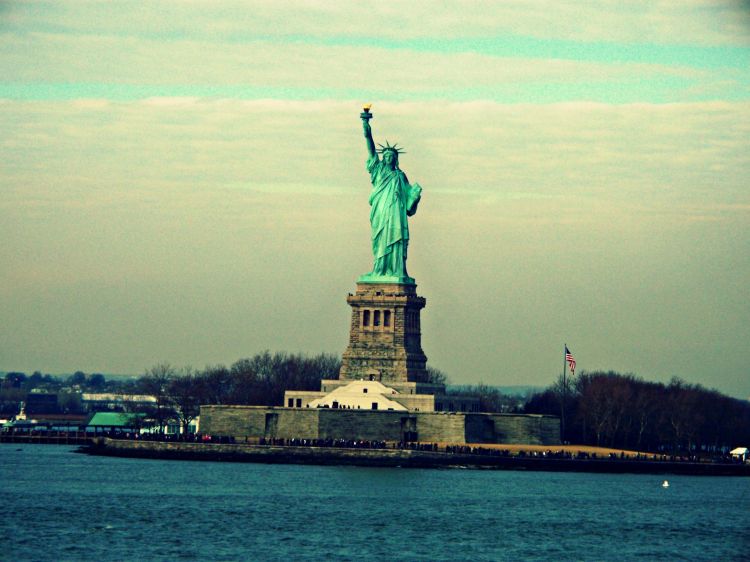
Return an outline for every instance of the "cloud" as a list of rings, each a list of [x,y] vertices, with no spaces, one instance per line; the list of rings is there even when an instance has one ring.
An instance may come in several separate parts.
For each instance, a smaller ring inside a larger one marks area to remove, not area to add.
[[[583,200],[604,199],[632,206],[646,200],[651,207],[699,200],[736,203],[744,197],[743,173],[749,169],[750,104],[721,102],[659,105],[647,104],[616,105],[588,103],[507,105],[489,102],[433,104],[383,102],[375,105],[373,127],[377,138],[400,142],[409,152],[403,163],[420,182],[444,193],[476,193],[502,200],[510,193],[538,197],[565,195]],[[296,191],[306,184],[336,191],[358,183],[363,151],[357,105],[349,102],[310,102],[210,100],[191,98],[153,98],[138,102],[22,102],[0,105],[0,119],[11,133],[0,142],[7,154],[3,173],[11,185],[34,185],[53,191],[65,178],[73,177],[81,185],[122,189],[126,185],[147,189],[177,189],[189,185],[208,189],[223,187],[283,186],[283,191]],[[714,189],[719,175],[722,189]]]
[[[5,95],[23,99],[102,97],[127,100],[148,97],[210,97],[300,99],[435,99],[464,101],[468,99],[545,102],[578,99],[621,102],[645,101],[652,102],[747,98],[750,88],[747,44],[737,43],[723,22],[733,14],[731,5],[623,5],[619,3],[488,3],[476,8],[462,2],[443,4],[437,10],[432,3],[410,3],[408,8],[380,4],[368,7],[366,17],[351,4],[257,4],[253,11],[234,3],[211,4],[211,11],[200,3],[93,3],[56,4],[41,12],[33,3],[14,5],[2,34],[0,65]],[[88,8],[85,19],[79,16],[82,8]]]
[[[339,2],[315,3],[300,1],[278,3],[270,0],[254,1],[190,2],[165,0],[157,4],[148,2],[112,2],[96,0],[54,3],[41,10],[33,3],[14,3],[5,15],[6,27],[13,29],[34,29],[80,35],[100,34],[163,39],[205,38],[215,40],[228,37],[237,42],[260,37],[299,40],[335,37],[369,38],[385,42],[414,38],[483,38],[507,35],[595,42],[620,42],[654,44],[748,45],[750,38],[747,8],[740,0],[649,1],[641,0],[624,3],[615,0],[579,1],[514,0],[501,2],[442,1],[438,7],[432,1],[418,0],[402,5],[371,3],[367,5]]]
[[[693,69],[686,66],[641,63],[577,61],[544,57],[540,58],[496,56],[474,52],[445,53],[405,49],[393,50],[372,45],[323,45],[300,42],[276,42],[265,39],[236,44],[219,41],[181,40],[164,41],[112,36],[77,36],[44,33],[6,37],[3,68],[6,81],[128,84],[139,85],[214,85],[219,97],[223,86],[271,87],[347,92],[355,84],[364,84],[373,92],[392,92],[401,95],[423,91],[472,91],[487,92],[513,84],[536,82],[555,84],[598,81],[623,82],[667,79],[700,80],[710,75],[710,71]]]

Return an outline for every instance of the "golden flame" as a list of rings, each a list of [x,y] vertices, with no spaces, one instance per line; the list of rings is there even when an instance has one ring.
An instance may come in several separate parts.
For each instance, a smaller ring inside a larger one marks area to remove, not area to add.
[[[365,104],[363,107],[364,112],[369,112],[370,108],[372,107],[372,103],[367,103],[369,104]]]

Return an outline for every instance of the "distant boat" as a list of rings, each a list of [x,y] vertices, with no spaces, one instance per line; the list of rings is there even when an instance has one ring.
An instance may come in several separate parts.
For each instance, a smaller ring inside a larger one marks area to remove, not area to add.
[[[663,489],[664,488],[668,488],[670,485],[668,481],[669,480],[664,480],[662,484]]]

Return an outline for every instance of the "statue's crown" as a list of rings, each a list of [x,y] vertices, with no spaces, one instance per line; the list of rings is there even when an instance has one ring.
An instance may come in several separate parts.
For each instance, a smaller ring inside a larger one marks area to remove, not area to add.
[[[379,143],[378,142],[379,149],[377,149],[377,152],[382,154],[382,153],[387,151],[391,151],[397,154],[403,154],[406,152],[402,148],[397,146],[397,143],[393,143],[395,144],[391,146],[387,140],[385,146]]]

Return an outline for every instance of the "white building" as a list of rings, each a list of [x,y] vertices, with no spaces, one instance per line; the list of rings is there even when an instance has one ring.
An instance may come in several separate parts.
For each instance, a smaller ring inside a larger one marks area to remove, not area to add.
[[[321,384],[321,391],[305,391],[289,390],[285,391],[284,406],[292,408],[320,408],[427,412],[444,411],[467,412],[479,412],[479,403],[476,398],[448,395],[444,395],[444,386],[425,383],[392,383],[389,387],[376,380],[357,380],[353,381],[323,380]]]
[[[157,401],[155,397],[150,395],[127,394],[113,393],[81,393],[81,405],[88,411],[124,411],[126,410],[135,411],[142,407],[151,407],[155,406]]]
[[[366,409],[377,410],[384,410],[407,411],[407,407],[397,401],[399,394],[396,390],[387,387],[376,381],[353,381],[346,385],[338,387],[329,393],[310,402],[308,407],[313,408]]]

